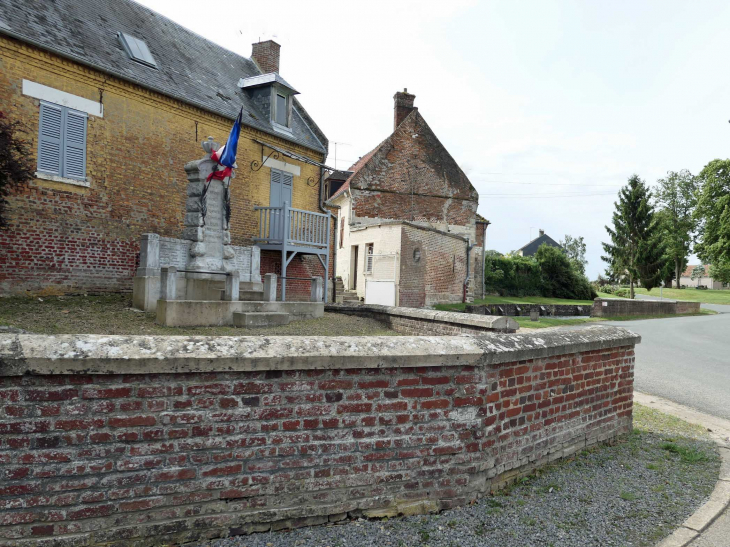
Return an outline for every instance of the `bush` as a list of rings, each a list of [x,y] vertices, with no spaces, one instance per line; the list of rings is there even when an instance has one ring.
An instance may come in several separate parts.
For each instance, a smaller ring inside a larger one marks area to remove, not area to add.
[[[630,289],[628,288],[618,288],[613,294],[618,297],[623,298],[629,298],[630,296]]]
[[[541,296],[570,299],[591,300],[597,296],[593,287],[585,276],[577,272],[565,254],[559,249],[543,245],[534,257],[509,256],[505,257],[493,251],[488,252],[485,258],[485,282],[489,291],[505,296]]]

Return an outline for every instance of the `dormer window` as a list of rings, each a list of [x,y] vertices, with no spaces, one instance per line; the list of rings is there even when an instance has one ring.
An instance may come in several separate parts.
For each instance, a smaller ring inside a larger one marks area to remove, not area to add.
[[[275,109],[275,113],[274,120],[279,124],[283,126],[288,127],[289,126],[288,119],[288,100],[286,96],[279,93],[276,94]]]
[[[247,92],[254,103],[263,114],[268,114],[272,128],[277,131],[288,134],[292,133],[291,125],[293,96],[299,93],[277,73],[269,73],[242,79],[239,82],[239,87]]]

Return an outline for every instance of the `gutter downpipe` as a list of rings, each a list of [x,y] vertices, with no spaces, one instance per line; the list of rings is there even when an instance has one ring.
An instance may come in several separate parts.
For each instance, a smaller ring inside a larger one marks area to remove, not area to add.
[[[468,284],[470,280],[470,262],[469,258],[471,250],[476,246],[476,242],[470,245],[470,241],[467,239],[466,244],[467,242],[466,257],[466,267],[467,265],[466,273],[466,277],[464,281],[463,288],[463,298],[462,302],[466,303],[467,294],[467,290]]]

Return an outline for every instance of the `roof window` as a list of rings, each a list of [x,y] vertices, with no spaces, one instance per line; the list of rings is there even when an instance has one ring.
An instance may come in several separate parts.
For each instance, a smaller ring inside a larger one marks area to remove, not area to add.
[[[126,52],[132,60],[153,68],[157,68],[156,63],[144,41],[122,32],[118,32],[118,36]]]

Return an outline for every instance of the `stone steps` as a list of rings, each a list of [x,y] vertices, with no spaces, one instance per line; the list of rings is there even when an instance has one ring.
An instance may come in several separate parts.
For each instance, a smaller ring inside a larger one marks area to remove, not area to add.
[[[256,328],[286,325],[290,323],[290,314],[283,312],[237,312],[233,314],[234,326],[241,328]]]
[[[239,293],[239,301],[264,301],[263,295],[264,296],[263,290],[259,291],[253,290],[240,290]]]

